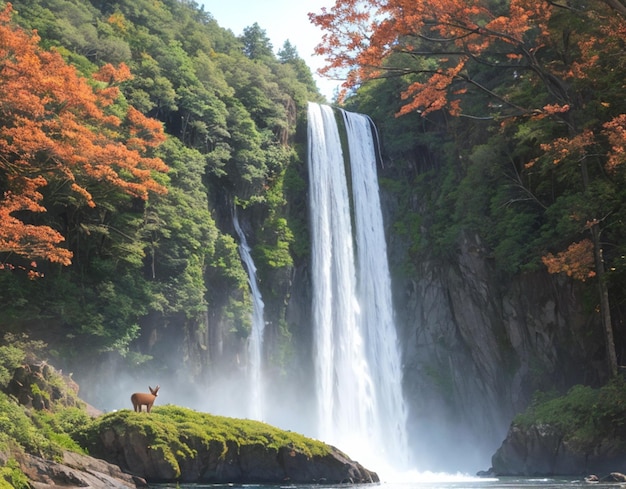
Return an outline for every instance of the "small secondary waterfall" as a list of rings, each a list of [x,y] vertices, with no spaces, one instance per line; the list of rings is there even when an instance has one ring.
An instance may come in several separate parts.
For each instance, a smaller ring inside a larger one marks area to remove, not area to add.
[[[256,275],[256,267],[252,258],[245,234],[241,228],[238,220],[236,208],[233,213],[233,226],[239,238],[239,251],[246,268],[253,301],[252,326],[248,344],[248,376],[250,397],[248,407],[248,415],[251,419],[264,420],[264,382],[262,372],[262,357],[265,322],[264,317],[264,304],[258,287]]]
[[[408,451],[406,435],[406,411],[402,390],[402,376],[398,343],[393,314],[390,281],[376,170],[376,155],[371,122],[366,116],[340,110],[345,125],[349,150],[348,158],[344,158],[335,112],[331,107],[310,103],[308,110],[308,153],[312,248],[313,313],[315,351],[314,355],[318,409],[318,436],[325,441],[335,444],[352,456],[376,456],[376,460],[406,462]]]

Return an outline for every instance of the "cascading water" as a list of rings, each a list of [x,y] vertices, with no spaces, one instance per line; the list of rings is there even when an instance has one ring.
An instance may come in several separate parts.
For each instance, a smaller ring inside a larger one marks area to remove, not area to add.
[[[345,163],[335,113],[331,107],[310,103],[308,110],[309,169],[312,249],[313,311],[319,437],[340,447],[363,462],[384,460],[398,462],[407,460],[406,413],[401,384],[402,378],[391,297],[391,288],[376,171],[376,156],[370,120],[364,115],[341,111],[346,129],[349,149],[349,164]]]
[[[248,405],[248,417],[252,419],[263,420],[264,414],[264,383],[262,373],[262,357],[265,322],[264,317],[264,304],[258,286],[256,275],[256,267],[252,258],[245,234],[241,228],[238,220],[236,208],[233,213],[233,226],[239,238],[239,251],[246,268],[253,301],[252,322],[251,333],[248,342],[248,376],[250,397]]]

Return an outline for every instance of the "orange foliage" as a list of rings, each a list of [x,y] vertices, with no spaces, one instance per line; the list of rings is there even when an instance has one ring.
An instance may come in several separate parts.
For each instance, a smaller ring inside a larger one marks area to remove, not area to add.
[[[479,56],[497,43],[499,52],[510,59],[518,59],[522,52],[529,52],[525,37],[531,32],[536,46],[540,45],[548,30],[547,26],[554,8],[551,2],[539,2],[535,0],[510,0],[508,15],[495,16],[484,0],[337,0],[331,10],[323,8],[320,14],[308,14],[311,21],[326,31],[315,51],[326,58],[327,64],[320,72],[324,74],[346,75],[345,88],[352,88],[385,72],[385,61],[393,52],[413,52],[414,41],[438,44],[451,54],[446,67],[446,60],[440,60],[441,68],[428,74],[425,81],[411,85],[402,95],[407,102],[399,115],[417,110],[424,114],[446,107],[455,115],[460,115],[460,104],[458,99],[449,100],[448,91],[469,58]],[[503,50],[503,46],[508,46],[509,51]]]
[[[398,115],[402,115],[417,110],[425,114],[434,111],[439,110],[447,106],[449,111],[453,115],[460,115],[460,106],[458,100],[449,101],[447,95],[447,89],[451,84],[454,79],[463,68],[466,60],[464,57],[458,62],[457,66],[444,70],[439,70],[432,75],[428,83],[413,83],[403,92],[401,96],[404,101],[408,99],[411,101],[403,106]]]
[[[606,165],[608,170],[613,170],[618,166],[626,162],[626,114],[621,114],[603,125],[605,133],[611,146]]]
[[[567,158],[573,157],[580,159],[584,158],[587,153],[587,149],[596,142],[595,137],[592,131],[587,129],[581,133],[569,138],[558,138],[552,141],[548,144],[542,144],[540,148],[553,158],[553,163],[558,164]]]
[[[38,203],[43,196],[36,190],[47,182],[41,177],[24,179],[17,177],[9,177],[9,185],[19,191],[19,193],[8,191],[4,193],[0,208],[0,221],[2,225],[0,232],[0,251],[5,252],[9,251],[25,256],[42,257],[52,262],[56,262],[66,265],[70,264],[72,255],[71,251],[56,246],[65,239],[59,232],[47,226],[38,226],[25,224],[11,214],[20,211],[41,212],[46,210]]]
[[[591,240],[587,239],[574,243],[565,250],[554,255],[549,253],[541,259],[551,274],[560,273],[564,273],[573,278],[583,281],[596,275],[594,268],[594,263],[593,244]]]
[[[131,73],[124,64],[117,68],[106,64],[93,78],[102,84],[95,88],[62,59],[58,53],[45,51],[38,47],[38,36],[28,34],[10,23],[10,3],[0,14],[0,178],[2,194],[0,201],[0,252],[13,252],[27,257],[42,258],[68,266],[72,255],[70,251],[61,247],[63,235],[47,226],[29,224],[23,220],[24,216],[45,211],[40,190],[52,182],[66,183],[80,202],[92,207],[97,205],[88,189],[89,185],[110,185],[134,196],[146,199],[150,191],[162,193],[167,190],[153,179],[153,172],[167,172],[167,167],[160,159],[148,157],[147,151],[164,141],[163,129],[159,123],[130,108],[123,120],[104,111],[120,93],[115,85],[129,78]]]

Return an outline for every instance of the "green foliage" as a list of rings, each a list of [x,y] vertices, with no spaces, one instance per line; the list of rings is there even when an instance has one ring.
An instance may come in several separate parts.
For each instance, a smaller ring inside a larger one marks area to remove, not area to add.
[[[32,340],[25,334],[18,335],[11,333],[5,333],[0,346],[0,390],[6,389],[16,369],[23,364],[24,361],[29,361],[38,356],[46,345],[42,341]]]
[[[255,60],[274,59],[273,48],[265,30],[260,27],[256,22],[251,26],[244,28],[243,35],[240,37],[243,44],[243,53],[249,58]]]
[[[17,347],[12,345],[0,345],[0,389],[6,388],[13,375],[13,371],[21,364],[25,357],[24,351]]]
[[[14,337],[6,334],[5,341],[10,341],[12,366],[19,362],[20,370],[13,369],[11,375],[20,392],[10,396],[4,392],[5,384],[0,391],[0,451],[9,454],[18,454],[23,451],[42,457],[56,460],[60,459],[64,450],[85,453],[73,437],[93,421],[84,408],[84,403],[77,398],[76,393],[55,369],[38,359],[33,352],[33,343],[39,348],[38,342],[32,342],[24,337]],[[21,481],[20,472],[17,466],[8,465],[0,476],[7,480],[14,478],[15,487],[20,487]],[[28,399],[29,409],[17,403],[18,399]],[[37,409],[33,406],[45,406],[47,409]],[[9,351],[7,346],[2,346],[3,351]],[[25,358],[30,363],[23,365]]]
[[[216,240],[215,251],[205,277],[206,282],[209,288],[209,294],[217,301],[221,301],[225,304],[224,315],[229,321],[231,325],[231,332],[241,338],[245,338],[250,332],[252,303],[248,283],[248,277],[239,255],[238,246],[232,236],[220,234]],[[209,284],[221,284],[214,289]]]
[[[15,459],[11,458],[4,465],[0,467],[0,489],[28,489],[31,487],[26,476],[22,471],[18,463]]]
[[[424,245],[422,233],[423,217],[418,213],[411,210],[410,201],[413,189],[410,182],[385,178],[380,181],[381,188],[390,193],[397,199],[397,207],[404,210],[397,218],[393,225],[394,233],[406,240],[408,244],[408,250],[410,254],[414,256],[420,251]]]
[[[18,446],[30,453],[52,459],[60,457],[60,447],[45,436],[33,423],[26,410],[17,404],[7,396],[4,392],[0,392],[0,448],[5,448],[10,447],[12,442],[17,443]]]
[[[282,171],[277,177],[274,183],[267,191],[265,201],[269,207],[267,217],[264,222],[260,232],[256,238],[260,238],[260,244],[254,248],[254,252],[255,262],[258,267],[267,267],[271,269],[283,268],[292,266],[293,262],[291,254],[291,245],[294,240],[294,236],[284,215],[284,208],[287,204],[284,197],[284,185],[283,183],[286,172]],[[287,155],[285,159],[289,159]]]
[[[71,408],[61,408],[54,411],[36,411],[32,413],[34,423],[38,430],[54,445],[60,449],[86,454],[86,451],[77,443],[73,437],[91,423],[91,419],[84,409],[75,407]]]
[[[313,77],[310,69],[299,55],[297,51],[290,41],[286,40],[278,53],[279,60],[287,70],[279,70],[279,78],[284,82],[292,82],[293,97],[297,102],[299,106],[304,106],[307,101],[312,101],[323,102],[322,98],[319,94]],[[292,70],[295,75],[295,81],[293,74],[288,70]]]
[[[287,215],[289,228],[293,235],[293,239],[291,243],[291,253],[293,257],[302,258],[308,256],[310,248],[310,241],[308,233],[308,208],[306,200],[307,190],[307,183],[301,174],[304,165],[302,161],[304,158],[300,153],[304,151],[303,145],[297,145],[290,164],[286,167],[283,179],[283,185],[284,197],[289,209]]]
[[[605,439],[617,440],[622,446],[626,446],[626,381],[619,377],[612,380],[606,385],[598,389],[580,385],[573,386],[566,395],[561,397],[537,396],[532,404],[526,411],[515,418],[514,423],[526,429],[532,426],[547,425],[562,435],[565,441],[573,443],[582,448],[591,447]]]
[[[258,208],[258,214],[268,216],[256,240],[259,261],[269,270],[290,267],[295,248],[290,214],[282,196],[285,169],[301,160],[290,148],[298,124],[303,125],[307,100],[321,99],[309,68],[287,42],[277,59],[263,29],[256,24],[246,29],[240,39],[224,29],[195,2],[154,2],[150,0],[117,0],[113,2],[69,0],[13,0],[15,22],[30,30],[37,29],[43,47],[56,49],[83,74],[92,74],[105,63],[127,63],[134,77],[120,85],[122,96],[109,108],[113,113],[130,105],[162,122],[169,139],[153,152],[171,168],[167,177],[160,180],[168,189],[167,195],[151,195],[146,204],[104,189],[96,181],[89,190],[98,204],[96,209],[80,207],[63,188],[46,188],[43,203],[49,211],[37,218],[62,231],[74,256],[72,265],[66,269],[39,263],[43,278],[34,282],[16,273],[0,273],[0,313],[4,326],[45,325],[47,335],[59,338],[61,345],[53,345],[54,351],[68,359],[110,350],[137,359],[132,349],[146,317],[157,318],[164,323],[186,321],[185,326],[203,327],[208,305],[219,307],[232,322],[234,334],[245,336],[249,313],[247,280],[234,243],[221,227],[229,218],[228,204],[235,201]],[[304,255],[306,240],[301,238],[299,253]]]
[[[260,262],[267,264],[270,268],[279,268],[292,266],[293,262],[290,252],[290,245],[293,240],[293,235],[291,231],[288,227],[286,219],[279,218],[272,222],[272,227],[275,238],[275,243],[265,244],[258,247],[256,252],[261,258]]]

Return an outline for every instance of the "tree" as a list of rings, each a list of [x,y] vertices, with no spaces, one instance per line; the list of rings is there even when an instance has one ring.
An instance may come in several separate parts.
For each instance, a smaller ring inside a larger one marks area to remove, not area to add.
[[[475,68],[481,66],[509,72],[511,79],[519,79],[523,71],[537,78],[558,104],[567,104],[567,87],[562,81],[569,73],[558,73],[563,64],[552,67],[542,62],[543,51],[554,42],[550,38],[550,22],[565,9],[579,17],[595,18],[596,22],[609,21],[612,10],[605,5],[621,5],[618,0],[611,2],[596,1],[587,6],[575,1],[573,6],[551,2],[527,0],[512,0],[506,4],[485,0],[467,2],[462,0],[421,0],[409,2],[398,0],[379,2],[375,0],[338,0],[329,12],[325,7],[320,14],[309,13],[311,21],[326,31],[316,49],[317,53],[326,57],[327,65],[320,70],[322,74],[345,75],[344,88],[353,88],[368,80],[391,76],[421,75],[404,89],[401,97],[406,101],[399,114],[420,110],[423,115],[446,107],[454,116],[462,113],[462,95],[473,88],[503,104],[504,115],[533,114],[544,107],[524,107],[502,92],[494,90],[476,75],[485,72]],[[418,65],[388,63],[392,55],[402,54],[407,59],[427,59],[432,61]],[[608,23],[615,34],[619,33],[623,18]],[[572,39],[572,46],[562,46],[570,50],[577,39]],[[593,62],[591,57],[583,62]],[[574,28],[568,34],[576,34]]]
[[[544,260],[551,273],[569,272],[572,276],[590,278],[592,270],[599,289],[599,306],[605,333],[609,371],[614,376],[617,372],[602,235],[607,216],[617,212],[615,196],[623,178],[621,169],[626,143],[624,120],[626,108],[620,88],[626,73],[623,45],[626,8],[620,0],[555,2],[528,0],[493,1],[429,0],[408,1],[337,0],[332,9],[309,15],[312,21],[326,31],[316,52],[327,57],[327,65],[322,71],[327,74],[344,74],[346,89],[353,89],[371,80],[392,77],[400,78],[402,105],[396,115],[419,113],[425,118],[436,113],[494,122],[493,128],[527,150],[515,149],[517,185],[538,208],[545,226],[555,220],[570,232],[565,236],[552,236],[561,249],[545,253]]]
[[[246,56],[251,59],[262,60],[270,60],[274,58],[273,47],[267,35],[265,30],[260,27],[256,22],[251,26],[246,27],[241,38],[244,46],[243,51]]]
[[[310,69],[305,62],[299,55],[295,46],[294,47],[288,39],[283,43],[283,47],[278,52],[278,58],[281,64],[293,67],[298,81],[305,85],[309,92],[307,95],[308,100],[316,99],[319,98],[318,90],[314,79]],[[289,77],[282,76],[280,79],[284,80]]]
[[[105,64],[90,81],[82,77],[54,51],[44,51],[38,47],[39,37],[27,33],[11,24],[11,8],[9,4],[0,15],[0,191],[0,216],[4,225],[0,228],[0,252],[17,254],[29,259],[43,259],[69,266],[72,252],[61,246],[65,236],[36,216],[46,213],[43,193],[51,195],[63,205],[95,207],[98,203],[92,193],[96,185],[120,190],[126,194],[145,200],[151,192],[163,193],[166,189],[153,178],[155,172],[166,172],[167,168],[161,159],[150,157],[150,151],[164,140],[164,134],[160,123],[144,116],[132,107],[113,106],[120,92],[117,85],[131,76],[125,64],[117,68]]]

